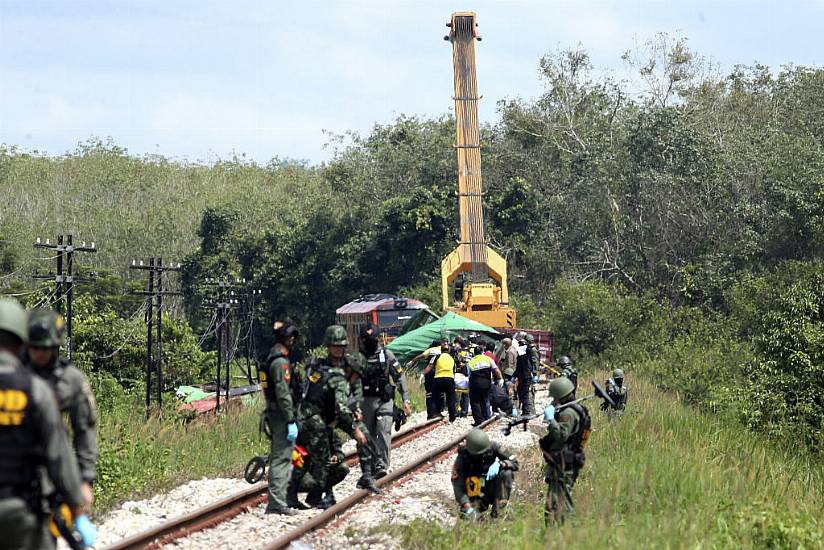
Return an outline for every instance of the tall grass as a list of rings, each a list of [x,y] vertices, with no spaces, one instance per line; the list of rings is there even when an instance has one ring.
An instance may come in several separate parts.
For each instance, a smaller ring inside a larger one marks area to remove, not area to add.
[[[517,492],[506,518],[493,523],[471,524],[459,522],[453,527],[420,521],[394,529],[403,539],[404,548],[520,548],[568,547],[577,548],[824,548],[822,513],[824,509],[824,466],[819,459],[799,451],[789,430],[783,445],[769,444],[734,423],[691,409],[646,381],[631,379],[631,401],[626,415],[616,422],[608,422],[605,414],[593,409],[594,434],[590,439],[587,464],[573,491],[576,507],[575,520],[560,527],[544,528],[542,516],[544,489],[541,454],[534,448],[521,456],[524,466],[516,481]]]
[[[247,461],[254,455],[267,452],[266,440],[258,434],[259,411],[263,408],[260,396],[252,399],[248,405],[231,407],[219,416],[206,415],[194,420],[186,420],[169,405],[162,418],[155,417],[145,420],[141,407],[115,408],[101,418],[98,436],[101,451],[98,470],[98,481],[95,487],[95,512],[106,511],[123,501],[148,496],[190,480],[208,476],[240,476]]]

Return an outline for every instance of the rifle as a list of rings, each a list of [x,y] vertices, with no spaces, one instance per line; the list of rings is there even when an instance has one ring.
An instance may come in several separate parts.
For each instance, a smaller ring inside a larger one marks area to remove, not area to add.
[[[597,382],[593,380],[592,384],[594,388],[594,393],[577,399],[573,401],[560,405],[555,408],[556,412],[561,410],[574,404],[582,402],[596,397],[602,399],[614,407],[615,405],[613,400],[603,389]],[[527,431],[527,425],[529,421],[543,415],[543,413],[524,416],[509,421],[507,425],[502,428],[502,432],[506,436],[510,435],[513,428],[520,425],[523,425],[523,431]]]

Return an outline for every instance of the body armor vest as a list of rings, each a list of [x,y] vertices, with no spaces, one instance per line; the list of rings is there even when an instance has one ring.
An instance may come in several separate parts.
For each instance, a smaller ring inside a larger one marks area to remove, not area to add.
[[[462,458],[462,474],[466,477],[480,477],[485,476],[488,469],[494,462],[496,458],[498,449],[498,445],[494,442],[489,450],[479,455],[473,455],[465,448],[461,448],[459,452]]]
[[[276,402],[276,397],[274,391],[274,384],[271,370],[275,361],[281,358],[286,358],[288,362],[287,356],[278,351],[271,356],[269,363],[266,369],[262,370],[260,373],[260,384],[267,402]]]
[[[309,404],[316,409],[327,424],[331,424],[335,422],[337,415],[334,392],[328,387],[328,383],[331,378],[339,375],[332,371],[332,367],[327,364],[313,362],[307,367],[306,378],[304,381],[304,388],[302,396],[301,405],[305,404]]]
[[[386,397],[386,386],[390,383],[389,379],[388,364],[386,357],[386,353],[384,349],[380,349],[368,359],[367,366],[367,370],[361,380],[363,389],[363,393],[365,397]]]
[[[38,446],[30,418],[32,410],[32,374],[19,367],[10,373],[0,374],[0,486],[18,486],[30,484],[34,473],[32,457],[38,453]]]

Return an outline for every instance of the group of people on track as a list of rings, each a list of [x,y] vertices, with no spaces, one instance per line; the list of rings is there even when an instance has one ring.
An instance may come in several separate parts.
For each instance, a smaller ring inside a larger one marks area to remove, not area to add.
[[[356,353],[346,351],[350,344],[346,329],[338,324],[327,327],[324,336],[325,353],[297,369],[290,356],[300,332],[292,322],[280,319],[273,324],[275,343],[259,376],[267,403],[264,417],[272,437],[269,459],[267,513],[293,515],[298,510],[313,508],[326,509],[336,503],[334,488],[350,471],[343,458],[341,431],[355,440],[361,473],[356,486],[376,494],[381,492],[375,482],[389,472],[393,421],[412,413],[405,372],[421,361],[420,372],[426,392],[427,418],[443,417],[451,422],[471,414],[474,427],[458,452],[451,472],[453,490],[463,518],[475,519],[488,510],[493,518],[507,505],[519,464],[515,455],[507,452],[480,427],[496,413],[523,421],[543,416],[547,433],[538,441],[546,462],[547,518],[559,520],[572,510],[571,488],[585,462],[584,451],[591,428],[590,412],[576,399],[577,373],[570,358],[564,355],[555,365],[543,364],[532,336],[522,331],[497,342],[471,335],[437,341],[402,367],[392,352],[382,346],[378,326],[368,323],[360,328]],[[628,396],[622,372],[616,369],[607,384],[606,408],[611,416],[621,414]],[[549,384],[550,404],[535,416],[535,387],[541,372],[553,377]]]

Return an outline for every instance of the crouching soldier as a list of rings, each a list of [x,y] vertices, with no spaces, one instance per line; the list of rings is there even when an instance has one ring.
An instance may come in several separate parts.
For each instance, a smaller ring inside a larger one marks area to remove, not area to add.
[[[548,484],[545,509],[545,518],[547,522],[563,522],[565,515],[573,513],[573,503],[571,495],[572,488],[585,461],[584,449],[591,431],[591,420],[587,409],[579,403],[575,403],[575,386],[568,377],[560,377],[550,381],[549,392],[557,406],[549,405],[544,409],[544,418],[548,423],[548,432],[539,442],[546,464],[545,482]]]
[[[606,401],[602,402],[601,409],[607,412],[610,419],[620,416],[624,411],[627,401],[627,388],[624,384],[624,375],[622,370],[617,368],[613,370],[613,377],[607,380],[606,385],[606,389],[607,393],[615,405],[612,405]]]
[[[480,513],[491,507],[491,517],[497,517],[499,510],[506,506],[510,496],[514,479],[514,472],[518,470],[518,463],[515,457],[503,451],[497,443],[491,442],[487,433],[477,428],[470,431],[466,438],[466,445],[459,450],[453,466],[451,477],[455,497],[460,507],[462,517],[466,519],[477,519]]]

